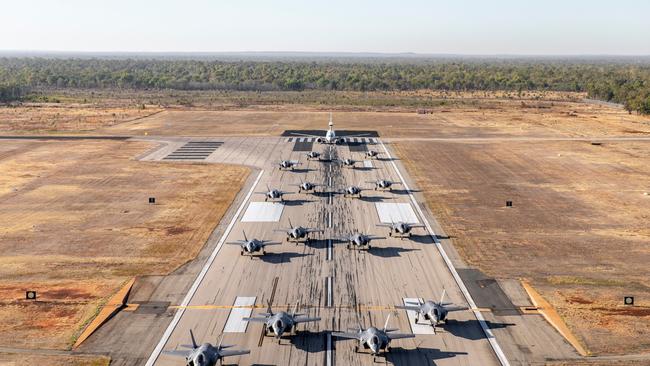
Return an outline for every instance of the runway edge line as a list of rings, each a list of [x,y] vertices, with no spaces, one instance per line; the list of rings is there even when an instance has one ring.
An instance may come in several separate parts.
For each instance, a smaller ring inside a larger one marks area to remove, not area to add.
[[[393,167],[400,179],[404,188],[409,192],[409,196],[418,213],[423,221],[429,234],[432,238],[438,249],[455,281],[459,287],[481,327],[487,339],[499,361],[502,366],[510,366],[509,362],[482,314],[477,309],[476,305],[467,288],[463,282],[433,230],[408,185],[397,166],[392,156],[382,140],[378,139],[382,146]]]
[[[234,226],[238,218],[252,195],[265,170],[261,170],[252,186],[227,227],[217,245],[206,262],[183,300],[179,309],[174,316],[171,322],[165,331],[161,339],[152,352],[145,365],[150,366],[154,365],[168,340],[184,313],[186,308],[191,300],[215,259],[230,232]]]

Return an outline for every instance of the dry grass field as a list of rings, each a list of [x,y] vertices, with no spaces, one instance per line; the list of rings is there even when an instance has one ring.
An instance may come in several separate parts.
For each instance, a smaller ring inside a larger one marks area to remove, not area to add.
[[[650,135],[650,121],[637,115],[630,115],[622,109],[616,109],[599,105],[571,102],[490,100],[475,106],[440,107],[432,108],[430,114],[417,114],[413,112],[350,112],[334,111],[333,118],[337,129],[376,129],[383,137],[466,138],[523,136],[530,137],[632,136]],[[323,129],[327,127],[328,112],[307,109],[303,111],[288,110],[282,111],[228,111],[168,110],[150,117],[101,129],[102,133],[122,135],[212,136],[243,135],[280,135],[285,129]]]
[[[650,141],[608,142],[598,146],[578,141],[440,142],[411,141],[394,143],[394,147],[423,191],[429,206],[448,234],[452,236],[456,247],[467,262],[498,278],[528,278],[558,310],[579,338],[595,353],[617,353],[649,351],[650,342],[645,335],[650,334],[650,230],[650,196],[643,194],[650,191]],[[622,307],[624,295],[636,295],[638,307]],[[505,208],[505,200],[512,200],[515,207]]]
[[[249,173],[245,167],[138,162],[132,158],[154,146],[144,142],[102,141],[59,141],[49,142],[4,140],[0,147],[0,245],[0,334],[11,335],[0,339],[0,346],[44,348],[68,348],[83,326],[96,312],[99,306],[127,280],[135,275],[167,273],[195,256],[233,200]],[[27,289],[38,291],[38,302],[23,300]],[[148,205],[149,196],[156,196],[157,204]]]
[[[42,103],[17,107],[6,107],[0,108],[0,134],[31,134],[61,132],[80,132],[94,130],[101,127],[110,126],[144,117],[159,111],[159,109],[143,109],[119,107],[107,108],[93,107],[88,105],[72,104],[46,104]]]
[[[60,355],[52,355],[18,354],[8,354],[0,353],[0,366],[11,366],[34,365],[61,366],[107,366],[111,363],[109,357],[99,356],[88,356],[76,355],[72,356]]]

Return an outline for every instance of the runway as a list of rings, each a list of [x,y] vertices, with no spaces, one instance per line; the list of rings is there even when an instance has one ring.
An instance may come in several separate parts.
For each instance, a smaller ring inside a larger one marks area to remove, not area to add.
[[[469,306],[433,240],[424,229],[415,229],[411,239],[389,238],[387,229],[375,226],[380,221],[375,203],[397,203],[413,205],[415,201],[402,186],[396,186],[393,192],[375,191],[369,181],[380,179],[401,180],[394,163],[384,155],[370,164],[357,163],[355,168],[346,168],[334,162],[307,160],[304,151],[294,151],[294,143],[284,138],[255,139],[242,139],[237,149],[231,149],[234,139],[214,150],[205,160],[257,166],[263,169],[221,241],[243,240],[243,232],[250,238],[284,241],[282,245],[268,247],[266,255],[252,258],[240,255],[240,247],[218,244],[184,303],[148,360],[147,365],[179,365],[184,360],[160,354],[159,350],[176,350],[190,342],[189,329],[193,330],[198,342],[217,343],[222,334],[224,343],[251,350],[251,354],[227,359],[226,364],[358,365],[374,363],[368,352],[354,353],[355,341],[342,341],[330,337],[330,331],[344,331],[357,325],[382,327],[388,315],[392,314],[389,326],[409,334],[412,330],[405,310],[391,310],[392,306],[402,304],[404,298],[438,299],[444,287],[450,303]],[[463,311],[451,314],[449,324],[439,326],[435,334],[417,334],[416,338],[393,341],[391,352],[376,360],[392,364],[495,365],[499,362],[474,313]],[[322,318],[321,322],[300,324],[296,335],[283,337],[279,343],[275,338],[263,336],[261,323],[238,324],[230,318],[235,302],[254,297],[256,308],[252,309],[252,315],[265,311],[265,304],[272,299],[273,311],[288,310],[299,302],[301,313]],[[297,193],[301,179],[325,185],[316,193],[287,194],[278,221],[241,221],[252,202],[264,202],[264,196],[252,193],[271,187]],[[273,230],[289,227],[289,219],[292,224],[324,229],[324,233],[314,235],[315,241],[305,245],[286,242],[284,233]],[[328,158],[364,160],[364,152],[350,146],[313,144],[313,149]],[[372,242],[372,250],[348,250],[345,243],[329,239],[349,234],[355,231],[386,237]],[[360,198],[344,198],[337,190],[353,184],[368,188]],[[184,144],[181,140],[153,153],[143,160],[161,160]],[[301,161],[295,170],[278,170],[277,163],[283,159]],[[224,332],[227,323],[228,330],[245,328],[245,332]],[[412,208],[421,222],[423,218],[416,206]],[[369,145],[373,150],[383,151],[382,145]]]

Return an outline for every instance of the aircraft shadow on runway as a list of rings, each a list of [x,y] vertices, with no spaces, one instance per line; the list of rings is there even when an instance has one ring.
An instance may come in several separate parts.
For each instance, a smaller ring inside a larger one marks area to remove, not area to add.
[[[359,198],[361,201],[368,202],[381,202],[391,198],[388,198],[380,196],[363,196],[363,195]]]
[[[288,171],[296,173],[306,173],[311,172],[316,170],[317,169],[303,168],[295,168],[292,170],[288,170]]]
[[[307,256],[312,255],[311,253],[307,254],[308,253],[285,252],[279,253],[267,252],[265,255],[256,257],[258,258],[266,263],[277,264],[290,262],[292,259],[299,258]]]
[[[422,244],[433,244],[434,242],[431,236],[427,234],[421,234],[423,235],[417,234],[412,234],[410,238],[404,238],[404,240],[409,240]],[[414,231],[417,229],[413,229]]]
[[[325,339],[328,332],[324,331],[312,331],[303,329],[297,331],[293,336],[282,339],[281,345],[290,345],[300,350],[311,353],[316,353],[325,351],[326,349]]]
[[[457,337],[464,338],[470,340],[476,340],[485,339],[485,335],[480,326],[479,321],[475,319],[460,321],[462,320],[449,319],[447,324],[442,324],[438,326],[441,327],[446,331]],[[516,325],[513,323],[505,323],[486,321],[487,324],[490,329],[499,329]]]
[[[370,254],[380,257],[388,258],[393,257],[399,257],[404,252],[418,251],[421,249],[415,249],[396,247],[392,247],[372,246],[372,249],[366,251]]]
[[[469,353],[465,352],[445,351],[435,348],[418,347],[416,350],[409,349],[405,349],[401,347],[392,347],[390,352],[383,355],[386,359],[386,360],[394,365],[411,365],[418,364],[427,365],[431,364],[435,365],[435,360],[439,360],[456,357],[458,355],[466,355]],[[380,360],[379,355],[376,360]]]
[[[314,201],[316,200],[300,199],[292,199],[290,200],[286,199],[283,201],[283,205],[292,207],[293,206],[300,206],[306,203],[316,202]]]
[[[416,193],[421,192],[420,190],[416,190],[412,189],[409,190],[405,189],[394,189],[390,192],[397,195],[407,195],[411,193]]]

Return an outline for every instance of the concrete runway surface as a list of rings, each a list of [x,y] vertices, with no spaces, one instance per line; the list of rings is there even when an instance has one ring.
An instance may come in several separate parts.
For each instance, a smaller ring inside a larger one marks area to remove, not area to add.
[[[274,311],[289,310],[298,302],[302,313],[323,318],[320,322],[299,325],[296,335],[283,337],[281,341],[261,335],[263,327],[260,323],[247,323],[246,333],[223,333],[224,343],[251,350],[251,354],[227,359],[226,363],[255,364],[373,364],[373,357],[366,353],[354,353],[355,341],[329,340],[329,332],[343,330],[358,325],[382,327],[388,314],[392,313],[390,326],[410,334],[411,328],[405,310],[390,310],[393,305],[402,304],[404,298],[439,298],[444,287],[448,302],[468,306],[462,294],[433,241],[424,229],[414,229],[414,238],[404,240],[388,237],[386,228],[375,227],[379,221],[375,203],[411,203],[409,195],[399,184],[392,192],[375,191],[369,181],[380,179],[401,180],[385,154],[372,162],[373,168],[367,168],[361,163],[355,168],[348,168],[334,162],[308,161],[304,152],[292,151],[294,144],[284,139],[265,139],[250,148],[248,156],[239,155],[247,149],[238,149],[236,158],[225,143],[206,160],[239,163],[262,167],[264,171],[251,191],[266,191],[266,186],[296,193],[300,179],[326,185],[315,194],[297,193],[287,195],[279,222],[241,222],[242,211],[235,220],[226,241],[242,239],[244,230],[249,238],[283,241],[286,235],[273,230],[294,225],[322,228],[326,232],[313,235],[316,240],[306,245],[290,243],[268,247],[266,256],[242,257],[238,246],[218,245],[218,251],[177,322],[173,322],[160,344],[164,350],[182,349],[178,345],[190,343],[188,330],[192,329],[198,341],[216,343],[223,331],[237,297],[255,297],[257,307],[251,313],[264,312],[268,301],[272,300]],[[418,334],[415,339],[395,340],[390,353],[376,360],[395,364],[480,365],[498,364],[495,354],[471,310],[451,314],[449,324],[440,326],[435,334]],[[333,241],[329,250],[330,238],[349,234],[356,230],[387,238],[372,242],[372,250],[348,250],[345,243]],[[364,160],[363,152],[351,152],[349,146],[313,144],[313,148],[327,158]],[[352,183],[369,189],[359,198],[345,198],[336,191]],[[177,365],[183,361],[157,352],[159,347],[148,360],[157,365]],[[302,162],[293,170],[279,170],[277,164],[282,158]],[[264,195],[252,194],[249,202],[264,202]],[[369,145],[373,149],[383,152],[382,145]],[[154,159],[159,159],[170,151],[161,151]],[[243,211],[248,207],[245,201]]]
[[[147,137],[161,145],[136,158],[146,161],[163,161],[174,165],[174,151],[186,151],[189,141],[223,142],[213,150],[198,154],[197,161],[242,164],[255,168],[249,181],[198,257],[169,276],[154,276],[137,280],[128,301],[141,304],[133,311],[130,307],[118,314],[85,342],[78,352],[110,354],[114,365],[181,365],[185,360],[160,353],[164,350],[181,350],[180,344],[190,344],[189,329],[193,330],[198,342],[223,343],[251,350],[251,354],[225,359],[226,364],[257,365],[354,365],[379,363],[402,365],[424,364],[447,365],[516,365],[545,364],[548,360],[577,358],[575,351],[539,314],[520,312],[517,308],[532,306],[517,281],[496,281],[486,278],[463,263],[435,220],[425,208],[424,201],[398,160],[388,159],[382,143],[374,145],[311,145],[326,158],[358,160],[354,169],[336,163],[306,159],[305,142],[297,146],[286,137],[166,138]],[[399,328],[402,333],[416,332],[416,338],[393,341],[389,354],[375,359],[366,351],[354,353],[356,342],[330,338],[330,332],[371,325],[381,328],[390,313],[390,328]],[[441,324],[434,333],[420,325],[412,326],[406,311],[392,309],[406,298],[439,299],[444,287],[447,301],[462,306],[491,307],[450,313],[448,324]],[[285,335],[280,341],[262,335],[263,323],[244,323],[241,316],[265,312],[267,301],[272,301],[273,311],[290,310],[299,302],[301,313],[322,318],[321,322],[300,324],[294,336]],[[420,223],[426,223],[439,235],[435,242],[427,229],[415,228],[411,240],[389,237],[387,228],[375,226],[379,221],[377,202],[382,210],[409,211],[409,204]],[[242,239],[244,230],[247,237],[284,242],[267,248],[266,256],[241,256],[239,247],[222,243]],[[326,230],[312,236],[315,240],[305,245],[286,242],[284,233],[273,230],[289,227],[289,220],[294,224]],[[344,242],[329,240],[357,231],[386,238],[372,241],[372,250],[348,250]],[[252,193],[267,191],[267,186],[296,193],[286,195],[284,204],[264,204],[264,196]],[[379,179],[405,182],[416,192],[412,194],[399,185],[393,186],[393,192],[376,191],[370,182]],[[336,192],[349,184],[367,188],[360,198],[346,198]],[[316,193],[297,193],[300,180],[321,184]],[[294,170],[278,170],[278,163],[283,159],[301,162]],[[365,148],[382,152],[378,159],[365,163]],[[458,282],[461,278],[476,303],[468,303]],[[479,318],[495,337],[487,338]],[[452,265],[461,277],[456,279],[447,265]],[[254,303],[254,308],[232,306]],[[244,217],[262,221],[241,221]]]

